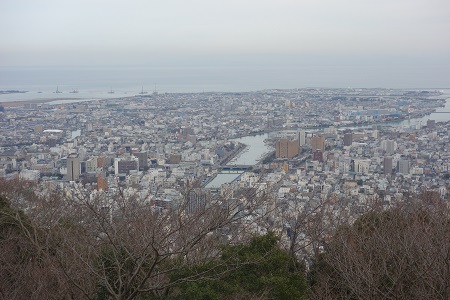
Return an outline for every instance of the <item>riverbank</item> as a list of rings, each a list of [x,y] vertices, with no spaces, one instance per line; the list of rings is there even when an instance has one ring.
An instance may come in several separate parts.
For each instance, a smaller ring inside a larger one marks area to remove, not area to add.
[[[240,155],[243,150],[248,146],[244,145],[246,144],[238,143],[238,146],[230,153],[223,159],[220,161],[219,165],[222,166],[226,165],[227,164],[232,160]]]

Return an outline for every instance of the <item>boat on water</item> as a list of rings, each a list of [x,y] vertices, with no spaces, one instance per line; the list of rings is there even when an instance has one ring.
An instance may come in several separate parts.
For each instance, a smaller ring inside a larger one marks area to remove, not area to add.
[[[80,92],[76,89],[75,89],[69,93],[74,93],[75,94]]]
[[[141,92],[138,93],[141,95],[143,95],[148,93],[148,92],[143,90],[143,85],[142,88]]]
[[[108,93],[110,94],[114,94],[115,93],[112,89],[112,86],[110,90]]]
[[[55,92],[56,93],[61,93],[63,92],[59,91],[59,87],[57,85],[57,88]]]

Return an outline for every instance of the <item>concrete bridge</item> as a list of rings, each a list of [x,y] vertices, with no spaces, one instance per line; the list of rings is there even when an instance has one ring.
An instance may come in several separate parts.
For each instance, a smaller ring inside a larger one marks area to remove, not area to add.
[[[224,167],[223,165],[220,172],[223,173],[234,173],[243,172],[248,170],[253,167],[251,166],[253,165],[225,165]]]

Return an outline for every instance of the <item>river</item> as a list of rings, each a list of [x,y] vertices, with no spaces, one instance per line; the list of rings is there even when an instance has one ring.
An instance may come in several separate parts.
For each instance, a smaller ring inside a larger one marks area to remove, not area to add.
[[[268,134],[266,132],[265,134],[248,136],[232,140],[246,145],[247,147],[237,156],[230,161],[227,165],[253,165],[257,164],[270,149],[263,141],[268,138]],[[222,184],[231,182],[235,180],[242,175],[243,171],[238,173],[220,173],[210,182],[206,186],[206,188],[219,188]]]
[[[271,150],[263,141],[268,138],[267,132],[266,134],[247,136],[232,140],[247,145],[244,151],[242,152],[228,163],[230,165],[254,165],[258,163],[263,156]],[[375,124],[381,126],[396,126],[407,127],[417,125],[426,125],[427,120],[434,120],[437,122],[446,122],[450,120],[450,98],[446,99],[445,106],[436,109],[436,113],[432,113],[423,117],[395,122],[379,123],[375,123],[365,127],[370,127]],[[239,173],[235,173],[231,174],[227,173],[219,173],[211,182],[207,184],[206,188],[219,188],[222,184],[231,182],[239,178],[243,172]],[[444,90],[444,97],[450,97],[450,91],[450,90]],[[441,112],[449,112],[449,113],[439,113]]]

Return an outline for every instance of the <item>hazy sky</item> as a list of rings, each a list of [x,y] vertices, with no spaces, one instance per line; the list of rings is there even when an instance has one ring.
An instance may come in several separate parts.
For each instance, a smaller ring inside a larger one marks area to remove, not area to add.
[[[238,0],[20,0],[0,0],[0,66],[123,66],[132,65],[155,66],[219,66],[224,67],[236,65],[259,66],[360,66],[439,67],[438,73],[450,80],[450,0]]]
[[[397,57],[432,60],[438,57],[448,59],[450,55],[450,1],[446,0],[235,0],[159,0],[1,0],[0,5],[0,65],[25,65],[120,64],[151,63],[159,61],[182,60],[189,58],[203,58],[208,61],[239,57],[278,59],[304,56],[325,57],[332,62],[334,57],[341,59],[368,57]]]

